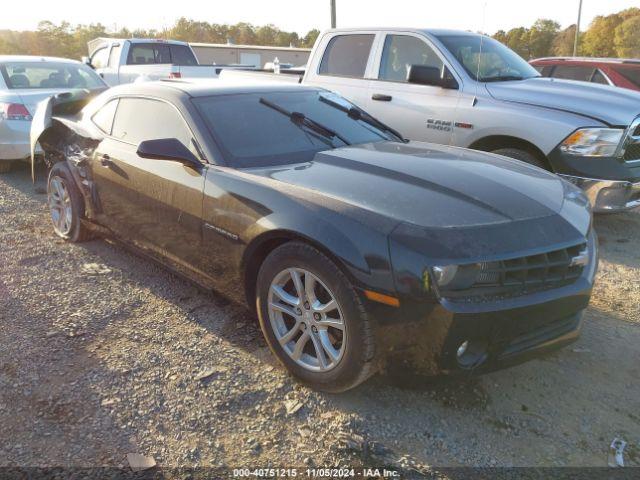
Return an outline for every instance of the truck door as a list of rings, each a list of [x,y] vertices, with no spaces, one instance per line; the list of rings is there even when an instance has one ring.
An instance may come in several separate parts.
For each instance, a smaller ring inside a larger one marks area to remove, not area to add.
[[[107,65],[101,69],[100,74],[105,81],[110,86],[114,86],[119,85],[119,73],[120,59],[122,51],[122,47],[120,43],[115,43],[111,45],[109,53]]]
[[[317,69],[309,78],[308,84],[317,85],[335,92],[343,96],[355,104],[364,109],[367,102],[367,90],[369,82],[366,75],[373,58],[372,52],[376,35],[372,32],[351,32],[343,34],[338,34],[322,40],[323,44],[319,46],[318,51],[323,53],[319,63],[313,62],[309,67]]]
[[[455,114],[461,91],[432,86],[406,83],[410,65],[421,65],[435,67],[442,69],[444,65],[443,59],[424,37],[410,33],[402,34],[386,34],[383,45],[373,65],[375,72],[368,88],[367,103],[364,107],[371,114],[396,129],[408,139],[444,144],[450,144],[455,121]]]

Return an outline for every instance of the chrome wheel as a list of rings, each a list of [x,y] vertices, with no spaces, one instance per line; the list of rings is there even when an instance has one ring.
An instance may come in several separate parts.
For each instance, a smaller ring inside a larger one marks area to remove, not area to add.
[[[54,229],[58,235],[65,236],[69,235],[71,230],[73,213],[70,194],[63,179],[58,176],[54,176],[50,179],[49,186],[48,199],[51,218],[53,223]]]
[[[268,297],[268,309],[270,324],[277,340],[288,355],[295,363],[311,371],[322,372],[332,370],[340,361],[344,354],[347,333],[340,307],[332,292],[313,274],[301,268],[289,268],[277,274],[270,286]]]

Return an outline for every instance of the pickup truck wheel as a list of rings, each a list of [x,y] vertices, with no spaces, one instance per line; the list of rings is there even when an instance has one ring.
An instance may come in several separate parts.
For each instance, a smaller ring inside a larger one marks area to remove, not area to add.
[[[549,170],[548,166],[542,161],[534,155],[527,151],[515,148],[502,148],[500,149],[494,150],[490,153],[492,153],[516,159],[535,166],[547,170]]]
[[[48,198],[48,205],[55,234],[68,241],[75,242],[81,242],[91,238],[91,232],[82,224],[81,220],[84,216],[84,202],[68,167],[63,163],[57,163],[52,168],[49,175],[47,188]]]
[[[261,328],[269,346],[279,360],[296,378],[315,389],[330,392],[341,392],[353,388],[374,374],[374,343],[371,325],[358,295],[347,278],[332,261],[316,249],[304,243],[292,242],[283,245],[272,252],[263,263],[258,274],[256,304]]]

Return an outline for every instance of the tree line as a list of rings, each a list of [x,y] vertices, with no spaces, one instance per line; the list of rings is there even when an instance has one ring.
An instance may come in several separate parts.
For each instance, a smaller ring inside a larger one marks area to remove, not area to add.
[[[159,30],[131,30],[124,28],[112,32],[100,23],[74,26],[67,22],[56,24],[49,21],[41,21],[35,31],[0,30],[0,54],[19,54],[57,56],[77,59],[87,54],[87,41],[99,37],[132,38],[168,38],[190,42],[213,43],[223,43],[231,42],[236,44],[277,46],[312,47],[319,33],[319,29],[313,29],[303,36],[282,30],[273,25],[255,26],[248,23],[239,23],[234,25],[220,24],[192,20],[183,17],[178,19],[171,27]],[[614,14],[596,17],[586,30],[580,33],[578,54],[582,56],[640,58],[640,8],[630,8]],[[508,31],[500,30],[492,36],[510,47],[526,59],[550,56],[572,56],[576,25],[561,30],[559,23],[549,19],[539,19],[530,27],[517,27]]]
[[[595,18],[586,30],[580,33],[577,52],[579,56],[598,57],[640,58],[640,8],[630,8],[620,12],[605,16],[599,16]],[[530,59],[551,56],[573,56],[576,25],[572,25],[565,29],[561,29],[560,25],[555,21],[547,19],[539,19],[530,28],[522,27],[514,28],[508,31],[501,30],[492,35],[495,39],[507,45],[526,59]]]
[[[141,29],[131,30],[124,28],[115,31],[109,30],[104,24],[75,25],[65,22],[58,24],[48,21],[41,21],[36,31],[0,30],[0,54],[36,55],[64,57],[77,59],[87,54],[87,42],[98,37],[129,38],[159,38],[181,40],[190,42],[223,43],[231,42],[235,44],[277,46],[312,47],[320,32],[315,28],[302,37],[296,32],[283,31],[273,25],[255,26],[248,23],[240,23],[232,25],[196,21],[181,17],[171,27],[159,30],[152,29],[148,30]]]

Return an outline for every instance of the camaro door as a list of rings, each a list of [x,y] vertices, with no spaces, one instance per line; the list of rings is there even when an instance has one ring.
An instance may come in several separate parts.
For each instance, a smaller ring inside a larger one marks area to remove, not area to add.
[[[140,142],[157,139],[176,138],[188,148],[193,148],[193,136],[186,122],[176,107],[165,101],[147,98],[124,97],[119,99],[110,137],[103,141],[95,152],[93,170],[103,214],[103,222],[119,236],[146,249],[150,249],[181,263],[192,264],[201,243],[202,211],[205,166],[195,167],[171,160],[143,158],[137,153]]]

